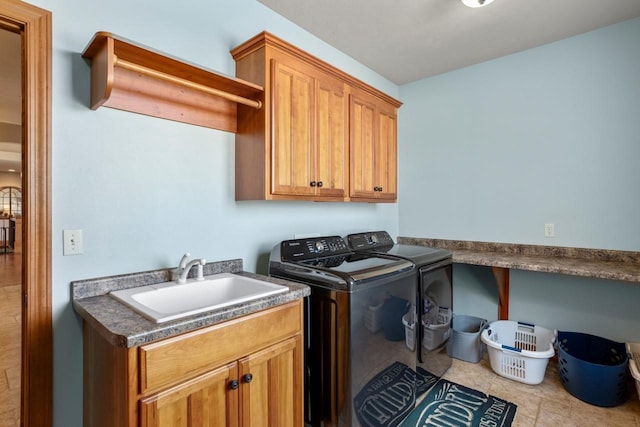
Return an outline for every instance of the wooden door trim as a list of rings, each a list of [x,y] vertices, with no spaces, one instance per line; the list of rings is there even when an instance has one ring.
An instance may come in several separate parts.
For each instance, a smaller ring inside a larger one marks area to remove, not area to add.
[[[3,0],[0,4],[0,22],[4,28],[16,28],[21,34],[23,59],[23,239],[22,278],[24,303],[22,321],[22,384],[21,425],[28,427],[52,425],[52,393],[53,385],[51,274],[51,91],[52,21],[51,12],[18,0]]]

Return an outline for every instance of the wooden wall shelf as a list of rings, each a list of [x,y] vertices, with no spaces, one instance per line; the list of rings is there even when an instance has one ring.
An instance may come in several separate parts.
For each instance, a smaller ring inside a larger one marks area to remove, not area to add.
[[[265,93],[261,86],[236,78],[226,76],[185,62],[153,50],[107,32],[97,32],[82,54],[84,58],[91,60],[91,110],[103,106],[166,119],[232,132],[236,133],[237,123],[237,103],[258,109],[262,108]]]

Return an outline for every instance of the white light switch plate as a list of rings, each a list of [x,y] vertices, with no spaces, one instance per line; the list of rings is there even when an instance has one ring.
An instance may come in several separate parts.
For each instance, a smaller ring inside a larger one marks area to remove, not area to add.
[[[63,256],[74,255],[78,255],[83,253],[83,238],[81,229],[74,230],[63,230]]]

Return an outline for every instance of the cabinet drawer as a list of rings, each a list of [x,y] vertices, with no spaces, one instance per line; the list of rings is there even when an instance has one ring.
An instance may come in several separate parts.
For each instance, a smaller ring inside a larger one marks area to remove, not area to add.
[[[302,328],[302,302],[300,300],[245,316],[155,343],[141,346],[139,350],[140,393],[145,394],[194,377],[214,368],[301,332]]]

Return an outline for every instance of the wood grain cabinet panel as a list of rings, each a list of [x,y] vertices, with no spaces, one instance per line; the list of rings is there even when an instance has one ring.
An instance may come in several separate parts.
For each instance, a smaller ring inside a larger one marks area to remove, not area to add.
[[[231,51],[236,63],[236,75],[242,79],[264,87],[265,108],[259,112],[243,106],[238,106],[238,124],[236,136],[236,200],[288,200],[349,201],[351,197],[358,201],[395,201],[395,186],[396,152],[382,161],[372,150],[384,150],[379,144],[384,142],[377,135],[382,131],[376,127],[382,123],[377,116],[381,111],[390,112],[395,119],[399,102],[290,44],[264,31]],[[353,113],[353,101],[350,108],[350,93],[361,93],[366,101],[373,100],[374,106],[364,122],[350,118]],[[357,147],[355,153],[369,156],[365,162],[349,160],[354,151],[352,145],[363,142],[362,148],[371,152],[362,154]],[[362,129],[368,141],[353,141]],[[394,144],[386,144],[386,153],[396,148],[394,135]],[[385,122],[385,130],[395,131],[396,127]],[[368,190],[373,186],[390,189],[382,191]],[[349,183],[354,176],[364,182]],[[355,166],[367,169],[355,171],[349,169]],[[354,131],[350,126],[362,126]],[[394,182],[381,181],[388,178]],[[388,171],[381,170],[390,167]]]
[[[302,319],[300,311],[296,305],[288,304],[209,327],[190,332],[139,347],[140,375],[140,393],[148,393],[175,384],[186,378],[195,377],[247,352],[252,352],[294,335],[299,332]]]
[[[309,185],[314,179],[314,166],[313,162],[314,150],[313,122],[314,108],[314,78],[277,61],[272,61],[272,83],[273,141],[272,145],[273,155],[272,184],[271,193],[277,195],[313,195],[315,188]]]
[[[241,109],[236,140],[236,199],[281,199],[322,200],[327,199],[344,200],[347,195],[347,106],[344,84],[297,59],[275,51],[264,66],[265,74],[264,79],[270,82],[267,94],[270,100],[267,116],[258,120],[242,121],[244,113],[255,117],[255,112]],[[248,146],[265,145],[261,150],[269,154],[263,159],[257,159]],[[258,142],[250,137],[259,134],[265,134],[264,141]],[[250,184],[250,191],[243,191]],[[264,164],[255,165],[256,161]]]
[[[366,198],[374,198],[374,193],[375,171],[373,166],[374,164],[374,153],[375,143],[374,139],[375,129],[375,115],[376,109],[374,105],[364,100],[358,98],[352,95],[350,100],[351,158],[351,188],[350,197],[355,198],[359,197]]]
[[[342,82],[326,76],[316,80],[315,121],[316,136],[315,171],[314,175],[317,182],[316,193],[324,196],[344,198],[348,195],[348,115],[347,92]]]
[[[296,374],[302,371],[302,343],[299,337],[295,337],[257,353],[240,360],[240,378],[243,383],[241,389],[242,427],[277,426],[303,426],[303,402],[299,400],[299,392],[303,387],[301,376]]]
[[[237,426],[238,396],[238,390],[230,390],[229,384],[237,375],[237,367],[234,363],[215,370],[174,387],[151,396],[140,400],[140,427],[233,427]]]
[[[351,179],[350,195],[352,201],[395,201],[397,197],[397,113],[394,107],[381,102],[372,96],[354,91],[350,96],[350,137],[351,161],[350,165]]]

